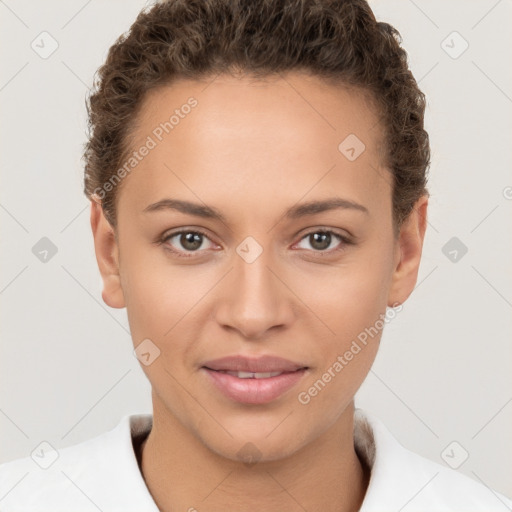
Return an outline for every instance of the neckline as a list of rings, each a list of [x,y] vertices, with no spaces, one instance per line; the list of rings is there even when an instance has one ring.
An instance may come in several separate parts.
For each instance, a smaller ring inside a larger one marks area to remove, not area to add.
[[[356,454],[360,462],[365,478],[365,498],[368,491],[375,461],[376,449],[374,433],[373,429],[363,411],[358,408],[354,410],[354,446]],[[143,450],[151,430],[151,426],[149,429],[140,431],[132,431],[132,445],[140,474],[145,483],[144,475],[142,469],[142,460]]]
[[[148,432],[144,432],[137,435],[132,436],[132,442],[133,448],[136,458],[138,467],[141,474],[143,477],[142,468],[142,457],[143,449],[149,434],[149,430]]]

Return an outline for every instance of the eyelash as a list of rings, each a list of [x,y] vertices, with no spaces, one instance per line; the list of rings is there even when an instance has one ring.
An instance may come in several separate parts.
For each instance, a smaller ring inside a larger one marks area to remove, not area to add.
[[[355,245],[355,242],[343,235],[333,230],[320,228],[320,229],[313,230],[305,234],[299,241],[299,242],[311,235],[320,233],[333,235],[341,241],[340,245],[334,249],[327,251],[312,250],[316,253],[320,255],[326,254],[328,255],[337,253],[346,250],[346,246]],[[178,235],[188,233],[199,234],[209,239],[207,234],[199,229],[184,229],[166,234],[157,242],[160,245],[165,243],[170,239]],[[189,254],[184,253],[173,248],[169,244],[164,247],[175,255],[179,257],[189,258],[194,257],[195,254],[202,251],[193,251]]]

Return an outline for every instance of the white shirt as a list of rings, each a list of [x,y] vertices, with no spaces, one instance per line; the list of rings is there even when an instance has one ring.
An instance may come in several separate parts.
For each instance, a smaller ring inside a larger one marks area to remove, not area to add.
[[[43,449],[31,456],[0,464],[0,512],[159,512],[139,469],[133,445],[134,440],[148,434],[152,425],[152,414],[136,414],[124,416],[115,428],[83,442],[53,452]],[[476,481],[450,468],[429,460],[404,448],[378,419],[360,409],[356,409],[354,421],[355,446],[359,456],[364,458],[371,468],[370,482],[360,512],[429,512],[433,511],[482,512],[503,512],[512,510],[512,500]]]

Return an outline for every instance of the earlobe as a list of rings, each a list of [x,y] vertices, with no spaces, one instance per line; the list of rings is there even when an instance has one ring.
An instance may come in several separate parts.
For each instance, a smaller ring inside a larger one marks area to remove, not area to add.
[[[121,284],[119,268],[119,250],[114,231],[112,227],[105,217],[101,205],[95,201],[91,201],[91,208],[90,221],[93,234],[96,258],[103,282],[102,298],[107,305],[113,308],[121,308],[125,307],[125,303],[124,296]]]
[[[428,196],[422,196],[416,203],[411,213],[401,226],[398,242],[397,252],[398,251],[397,263],[392,277],[392,281],[388,298],[388,306],[391,307],[398,304],[402,304],[411,294],[416,284],[420,263],[427,221],[427,216]]]

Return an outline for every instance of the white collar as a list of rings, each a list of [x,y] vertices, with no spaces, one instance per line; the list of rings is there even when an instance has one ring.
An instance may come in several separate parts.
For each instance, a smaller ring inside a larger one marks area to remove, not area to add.
[[[354,414],[354,445],[357,453],[371,470],[370,480],[360,512],[409,511],[416,510],[427,511],[454,510],[467,512],[468,510],[497,511],[506,511],[512,509],[512,500],[484,486],[464,475],[449,468],[425,458],[403,447],[379,419],[358,407]],[[131,428],[133,435],[145,435],[149,432],[152,422],[151,414],[144,416],[131,416]],[[135,467],[138,478],[140,474],[135,459]]]
[[[356,408],[354,418],[354,440],[356,451],[371,467],[371,477],[360,512],[409,511],[433,512],[446,511],[475,512],[508,511],[512,510],[512,500],[455,470],[435,462],[409,450],[402,446],[380,420],[371,414]]]
[[[116,427],[93,438],[59,450],[57,460],[47,469],[39,468],[29,456],[0,465],[0,510],[7,512],[60,512],[98,510],[105,512],[159,512],[140,472],[133,445],[134,438],[148,434],[152,425],[152,414],[124,415]],[[460,473],[405,449],[378,419],[360,409],[356,409],[354,417],[354,443],[358,455],[363,458],[371,469],[370,481],[360,512],[420,511],[424,512],[457,511],[503,512],[512,510],[512,500]]]

